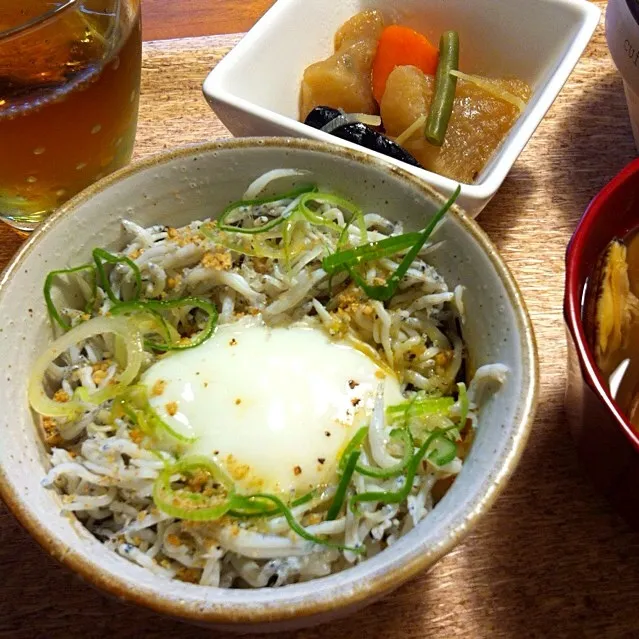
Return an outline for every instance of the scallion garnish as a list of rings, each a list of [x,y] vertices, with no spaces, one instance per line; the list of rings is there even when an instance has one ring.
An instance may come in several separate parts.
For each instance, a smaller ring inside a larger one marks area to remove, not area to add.
[[[343,505],[352,476],[356,468],[361,451],[355,450],[349,452],[334,498],[327,512],[326,519],[333,520],[337,517]],[[341,457],[344,459],[345,455]]]
[[[326,547],[339,549],[361,554],[365,552],[365,547],[354,548],[328,541],[310,533],[298,522],[291,511],[281,499],[274,495],[263,493],[256,494],[244,497],[238,495],[233,499],[234,507],[246,508],[250,500],[266,500],[272,502],[278,511],[283,515],[292,531],[302,538],[306,540]]]
[[[232,213],[238,209],[242,208],[262,205],[287,200],[293,200],[301,195],[308,193],[316,192],[317,188],[314,184],[297,188],[287,193],[259,199],[249,200],[241,200],[233,203],[226,207],[217,220],[217,228],[222,231],[249,234],[263,233],[274,228],[283,222],[287,218],[280,216],[276,217],[262,225],[257,227],[246,228],[237,226],[227,223],[227,220]]]
[[[227,513],[231,516],[242,518],[269,518],[279,514],[280,510],[276,508],[272,508],[268,505],[261,503],[256,499],[251,499],[249,503],[245,504],[247,509],[234,508]],[[312,491],[299,498],[292,501],[289,507],[295,508],[307,503],[313,499],[316,491]]]
[[[333,275],[350,267],[359,265],[374,260],[385,258],[412,247],[421,239],[421,233],[417,232],[411,232],[362,245],[358,247],[337,252],[330,255],[323,259],[322,263],[322,267],[329,275]]]
[[[232,507],[235,489],[232,481],[217,464],[207,457],[201,456],[188,456],[183,458],[174,464],[166,467],[160,473],[154,485],[153,494],[155,505],[163,512],[173,517],[194,521],[209,521],[221,518]],[[190,479],[194,485],[206,490],[200,492],[187,487]],[[177,474],[183,487],[173,488],[174,478]]]
[[[284,258],[287,269],[290,269],[291,261],[291,242],[294,229],[299,213],[296,211],[284,221],[281,232],[282,234],[282,242],[284,253]]]
[[[368,433],[368,426],[363,426],[358,430],[345,447],[339,461],[338,470],[342,475],[351,454],[355,450],[359,449]]]
[[[159,314],[164,311],[186,307],[198,308],[208,314],[204,328],[191,338],[183,338],[178,342],[144,341],[151,348],[158,351],[186,350],[200,345],[212,335],[217,323],[218,314],[215,305],[208,301],[197,297],[186,297],[181,299],[160,301],[154,300],[123,302],[115,304],[110,310],[113,315],[128,314],[138,312],[147,312]]]
[[[439,222],[449,210],[458,197],[462,187],[459,184],[454,193],[444,205],[433,217],[425,229],[419,233],[419,238],[407,253],[399,265],[391,275],[384,285],[371,285],[358,273],[354,269],[355,263],[347,267],[352,278],[362,289],[366,293],[369,298],[381,301],[386,301],[393,297],[401,280],[404,276]]]
[[[442,431],[437,430],[432,432],[416,453],[413,456],[406,468],[406,473],[403,486],[397,491],[373,491],[361,493],[353,496],[350,501],[350,506],[353,510],[357,503],[363,502],[400,503],[406,499],[410,493],[418,467],[424,457],[437,437],[442,437]],[[436,459],[432,459],[433,463],[439,465]]]
[[[390,431],[390,439],[399,439],[403,447],[403,452],[402,459],[395,465],[385,468],[379,468],[371,466],[359,464],[355,467],[356,472],[366,476],[383,479],[387,479],[398,476],[404,472],[411,460],[414,452],[413,441],[410,433],[407,429],[397,428]]]
[[[308,193],[300,198],[298,208],[307,220],[314,225],[323,226],[340,232],[340,235],[346,231],[352,219],[358,219],[362,214],[359,208],[347,200],[335,195],[327,193]],[[308,205],[311,201],[322,204],[327,203],[335,206],[350,213],[351,217],[348,223],[343,227],[325,218],[321,215],[311,209]]]
[[[142,289],[142,283],[140,269],[131,259],[125,256],[116,256],[101,248],[95,248],[92,253],[101,286],[106,293],[111,302],[116,303],[121,301],[114,294],[104,267],[105,264],[110,264],[114,266],[121,264],[125,264],[131,269],[135,282],[135,292],[133,300],[139,299]]]
[[[395,422],[401,420],[430,415],[448,415],[455,400],[451,397],[419,397],[417,394],[411,401],[387,407],[386,412],[388,418],[390,422]]]
[[[457,384],[458,388],[458,400],[460,408],[459,428],[462,429],[465,425],[468,417],[469,409],[469,401],[467,393],[467,389],[465,383],[461,382]]]
[[[112,408],[112,414],[114,418],[124,413],[133,424],[139,427],[147,435],[155,437],[163,433],[181,443],[194,443],[198,437],[190,437],[180,434],[160,418],[151,405],[148,398],[147,388],[141,384],[136,384],[129,387],[122,393],[115,397]]]
[[[363,212],[359,209],[352,213],[350,218],[342,229],[336,246],[339,249],[345,244],[348,239],[348,229],[356,223],[359,228],[361,244],[366,242],[368,238],[368,232],[366,228],[364,216]]]
[[[53,284],[55,278],[64,275],[74,274],[79,272],[86,271],[91,274],[91,284],[92,294],[85,308],[86,312],[90,312],[95,301],[97,290],[97,285],[96,270],[94,264],[87,264],[72,268],[56,270],[52,271],[46,276],[43,291],[46,304],[51,319],[57,323],[63,330],[68,331],[72,326],[63,320],[52,299],[51,291]]]
[[[439,467],[444,466],[452,461],[457,455],[457,444],[441,434],[438,434],[431,443],[432,449],[428,454],[427,459],[435,465]]]

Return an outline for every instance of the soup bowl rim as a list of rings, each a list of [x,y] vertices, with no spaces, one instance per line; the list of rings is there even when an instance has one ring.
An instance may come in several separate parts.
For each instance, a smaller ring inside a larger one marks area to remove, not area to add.
[[[566,272],[564,303],[564,318],[568,330],[576,349],[583,381],[591,390],[612,416],[631,445],[639,454],[639,434],[612,396],[606,381],[596,364],[594,354],[588,343],[582,319],[582,300],[587,281],[581,282],[580,267],[586,250],[591,241],[594,226],[600,217],[609,214],[608,201],[617,190],[625,188],[631,183],[639,181],[639,158],[632,161],[609,182],[591,201],[581,218],[567,247],[565,262]]]

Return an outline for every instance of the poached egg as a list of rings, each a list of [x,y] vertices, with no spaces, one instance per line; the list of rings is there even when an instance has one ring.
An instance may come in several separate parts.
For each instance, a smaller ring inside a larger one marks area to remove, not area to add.
[[[213,336],[197,348],[169,353],[149,368],[141,380],[148,390],[151,405],[160,418],[180,434],[193,440],[187,447],[186,454],[206,455],[216,461],[235,482],[239,491],[300,494],[335,481],[340,454],[359,427],[368,423],[379,383],[385,383],[385,406],[404,401],[398,380],[351,343],[334,341],[319,327],[307,324],[271,328],[253,318],[217,327]]]

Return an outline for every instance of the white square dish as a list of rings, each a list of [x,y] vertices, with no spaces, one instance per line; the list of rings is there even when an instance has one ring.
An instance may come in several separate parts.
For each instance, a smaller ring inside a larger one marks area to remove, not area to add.
[[[313,138],[349,148],[357,148],[407,170],[444,194],[451,194],[457,185],[455,181],[379,154],[298,122],[299,89],[303,71],[307,66],[332,54],[334,33],[348,18],[365,9],[379,9],[389,21],[411,26],[437,43],[442,30],[457,29],[462,44],[460,66],[466,73],[483,73],[490,76],[515,76],[529,83],[533,91],[530,101],[508,136],[473,184],[463,184],[459,204],[474,217],[483,209],[496,192],[563,86],[587,45],[599,21],[600,10],[585,0],[399,0],[391,3],[380,0],[344,0],[334,3],[323,0],[278,0],[237,46],[217,65],[205,80],[203,88],[205,97],[220,119],[235,136],[275,135]]]

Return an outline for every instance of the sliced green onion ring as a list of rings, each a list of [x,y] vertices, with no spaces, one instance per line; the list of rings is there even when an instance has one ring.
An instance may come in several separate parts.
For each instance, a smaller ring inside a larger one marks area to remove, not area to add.
[[[350,267],[357,266],[370,261],[385,258],[412,247],[422,238],[420,232],[412,232],[361,245],[358,247],[337,252],[330,255],[323,259],[322,267],[329,275],[333,275]]]
[[[396,464],[386,468],[380,468],[361,464],[357,464],[355,471],[363,475],[376,478],[386,479],[398,476],[404,472],[411,460],[414,452],[412,436],[408,430],[403,428],[395,428],[390,433],[390,438],[399,440],[403,446],[403,455],[401,460]]]
[[[405,482],[401,489],[397,491],[376,491],[364,492],[353,496],[350,501],[350,507],[354,510],[357,503],[364,502],[399,503],[405,500],[410,493],[415,476],[419,465],[431,446],[435,439],[443,435],[441,431],[437,430],[432,432],[416,453],[413,456],[406,468]]]
[[[291,511],[281,499],[274,495],[262,493],[246,496],[247,497],[236,496],[234,500],[234,507],[246,507],[250,500],[266,500],[272,502],[278,510],[284,517],[292,531],[305,540],[330,548],[335,548],[361,554],[365,552],[365,547],[355,548],[328,541],[310,533],[298,522]]]
[[[236,209],[267,204],[289,199],[293,200],[301,195],[317,191],[317,187],[314,184],[297,188],[285,194],[281,194],[269,197],[250,200],[241,200],[233,203],[226,207],[217,219],[217,228],[222,231],[247,234],[256,234],[263,233],[274,228],[283,222],[286,218],[281,216],[271,219],[262,226],[251,228],[244,228],[227,224],[226,220]]]
[[[457,384],[458,388],[458,400],[460,408],[460,412],[459,425],[460,429],[464,427],[466,423],[468,417],[469,409],[469,400],[468,398],[466,384],[462,382]]]
[[[368,232],[365,225],[364,213],[359,209],[354,213],[353,213],[348,221],[343,228],[338,239],[337,248],[340,249],[345,245],[348,239],[348,230],[351,225],[355,224],[359,227],[360,237],[360,243],[365,244],[368,239]]]
[[[146,436],[155,436],[155,432],[144,414],[141,410],[134,408],[129,400],[128,393],[133,393],[137,387],[133,386],[127,389],[125,393],[115,398],[112,404],[110,414],[112,421],[125,415],[131,423],[142,431]]]
[[[176,328],[169,323],[162,314],[149,308],[141,309],[139,313],[132,313],[129,317],[138,327],[145,337],[144,342],[146,348],[152,351],[158,340],[149,339],[147,336],[152,335],[159,335],[163,337],[166,343],[176,343],[182,338]]]
[[[131,259],[125,256],[117,256],[101,248],[95,248],[92,253],[98,275],[101,285],[111,302],[116,303],[121,301],[114,294],[104,267],[105,263],[115,266],[119,264],[125,264],[130,268],[133,274],[135,283],[135,293],[133,299],[138,300],[142,291],[142,283],[140,269]]]
[[[351,453],[360,448],[368,433],[368,426],[363,426],[358,430],[345,447],[340,458],[338,466],[338,473],[343,474],[345,468]]]
[[[46,276],[43,291],[44,296],[49,315],[52,321],[56,322],[62,329],[66,331],[70,330],[71,325],[63,320],[53,301],[51,292],[55,278],[60,276],[78,273],[83,271],[87,271],[91,274],[92,278],[91,286],[92,294],[85,307],[85,312],[90,312],[96,299],[97,291],[97,283],[96,270],[94,264],[85,264],[74,268],[56,270],[52,271]]]
[[[365,244],[368,239],[368,234],[365,223],[364,215],[362,209],[357,209],[351,213],[351,217],[344,226],[341,232],[336,245],[337,253],[347,242],[349,237],[348,232],[350,226],[356,223],[358,225],[360,234],[360,243]],[[329,294],[332,298],[332,283],[335,272],[329,273],[328,286]],[[330,250],[327,248],[327,257],[330,257]],[[322,265],[324,269],[324,259]]]
[[[294,211],[284,222],[281,230],[284,259],[287,269],[290,269],[291,261],[291,245],[292,237],[295,225],[297,223],[299,214],[298,211]]]
[[[351,214],[351,219],[362,215],[361,210],[355,205],[341,197],[327,193],[320,192],[316,193],[308,193],[300,198],[299,209],[306,219],[313,224],[324,226],[333,230],[340,232],[340,236],[344,232],[344,228],[332,221],[328,220],[321,215],[309,208],[308,203],[313,202],[330,204]],[[348,228],[350,222],[344,226]]]
[[[171,516],[192,521],[209,521],[218,519],[227,513],[233,504],[235,493],[233,482],[219,466],[209,458],[204,456],[193,455],[184,457],[174,464],[166,467],[160,473],[154,485],[153,494],[155,505],[163,512]],[[206,477],[205,483],[208,495],[185,488],[172,488],[173,478],[176,474],[183,477],[194,477],[201,474]]]
[[[240,518],[253,518],[257,517],[264,518],[269,518],[281,513],[278,508],[272,508],[269,504],[261,503],[256,499],[252,499],[244,505],[248,508],[244,510],[237,508],[228,511],[228,515]],[[315,496],[315,491],[311,491],[297,499],[293,500],[290,505],[291,508],[295,508],[311,501]]]
[[[185,350],[198,346],[212,336],[217,323],[218,313],[214,304],[201,298],[195,297],[186,297],[175,300],[158,301],[154,300],[124,302],[116,304],[111,308],[111,314],[116,315],[143,312],[159,313],[184,307],[199,308],[207,314],[207,319],[204,327],[194,336],[186,340],[182,338],[179,342],[171,341],[146,341],[150,348],[159,351]]]
[[[457,455],[457,444],[441,434],[438,434],[431,443],[431,449],[428,454],[427,459],[437,466],[440,467],[444,466],[452,461]]]
[[[200,227],[199,231],[205,237],[218,245],[240,254],[261,258],[281,259],[283,255],[283,249],[274,248],[263,243],[256,247],[256,241],[259,235],[246,235],[242,234],[221,232],[215,227],[209,225]]]
[[[419,397],[417,394],[411,401],[386,407],[386,412],[387,418],[391,422],[429,415],[448,415],[455,400],[451,397]]]
[[[197,441],[198,437],[189,437],[178,432],[163,420],[156,412],[151,405],[148,396],[147,387],[142,384],[138,384],[128,387],[125,392],[117,398],[119,404],[124,412],[131,418],[131,412],[136,418],[131,420],[138,425],[145,433],[156,438],[162,434],[166,435],[180,443],[187,444]]]
[[[358,450],[354,450],[349,453],[333,500],[326,516],[326,520],[334,520],[338,516],[344,502],[348,488],[350,484],[352,476],[356,469],[359,458],[362,452]]]
[[[41,415],[55,417],[74,417],[85,410],[84,402],[88,403],[97,405],[121,393],[137,376],[141,367],[144,353],[142,335],[128,319],[115,317],[96,317],[77,325],[52,343],[36,361],[32,370],[28,388],[28,398],[33,409]],[[71,347],[94,337],[105,334],[112,334],[123,343],[123,351],[126,355],[126,361],[119,362],[124,369],[115,378],[115,384],[90,395],[86,389],[83,401],[76,397],[67,402],[57,402],[48,396],[44,387],[46,372],[50,364]]]
[[[381,301],[387,301],[393,297],[401,280],[404,276],[439,222],[453,205],[460,193],[462,185],[458,185],[454,193],[449,199],[431,219],[429,223],[423,231],[419,233],[419,238],[417,241],[407,253],[400,264],[390,276],[385,284],[377,286],[368,284],[365,279],[350,266],[348,268],[350,274],[353,280],[362,288],[369,298]]]

